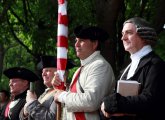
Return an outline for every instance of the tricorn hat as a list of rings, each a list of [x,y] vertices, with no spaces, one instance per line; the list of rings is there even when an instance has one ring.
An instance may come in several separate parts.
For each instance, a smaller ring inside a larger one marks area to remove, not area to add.
[[[39,78],[35,73],[28,69],[21,67],[15,67],[7,69],[3,72],[5,76],[6,76],[10,79],[14,78],[18,78],[26,80],[30,82],[35,82],[33,81],[39,80]]]
[[[54,67],[57,68],[57,57],[55,56],[41,56],[41,62],[39,63],[41,67],[39,67],[43,69],[44,68]],[[67,64],[66,69],[70,69],[74,67],[75,67],[75,63],[70,59],[67,59]]]
[[[44,68],[55,67],[56,69],[57,65],[57,57],[55,56],[41,56],[41,60],[42,68]]]
[[[81,25],[79,26],[74,29],[74,33],[77,38],[86,39],[91,39],[89,40],[93,41],[97,40],[101,42],[106,41],[109,37],[108,33],[102,29],[98,27],[94,26],[85,26]]]

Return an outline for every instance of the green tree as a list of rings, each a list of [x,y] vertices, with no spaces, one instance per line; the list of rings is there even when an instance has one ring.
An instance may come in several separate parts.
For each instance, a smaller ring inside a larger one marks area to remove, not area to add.
[[[0,3],[0,62],[0,78],[4,69],[14,66],[24,66],[36,71],[37,65],[40,59],[40,55],[56,55],[57,20],[58,14],[58,5],[56,0],[1,0]],[[158,44],[155,48],[156,52],[164,59],[165,59],[164,47],[165,43],[164,41],[165,35],[163,27],[165,22],[165,0],[100,0],[68,0],[69,34],[69,46],[68,57],[73,59],[79,65],[79,61],[75,55],[74,46],[74,39],[73,30],[76,26],[81,24],[98,25],[109,33],[110,37],[108,41],[103,45],[102,53],[108,61],[112,66],[115,72],[116,76],[122,68],[129,60],[128,54],[124,50],[121,39],[121,31],[123,23],[126,19],[136,16],[139,16],[144,18],[151,22],[155,28],[159,36]],[[0,86],[5,85],[6,79],[3,75],[0,82]],[[70,73],[70,80],[75,70],[74,68]]]

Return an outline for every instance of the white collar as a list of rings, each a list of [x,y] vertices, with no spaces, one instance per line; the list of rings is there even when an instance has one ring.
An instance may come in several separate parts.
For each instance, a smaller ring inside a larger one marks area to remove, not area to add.
[[[96,56],[100,54],[100,51],[95,51],[95,52],[90,55],[90,56],[83,60],[80,60],[82,66],[83,66],[88,63]]]
[[[132,61],[137,60],[139,60],[146,55],[152,51],[152,49],[150,45],[147,45],[145,46],[137,52],[133,54],[132,53],[130,57]]]

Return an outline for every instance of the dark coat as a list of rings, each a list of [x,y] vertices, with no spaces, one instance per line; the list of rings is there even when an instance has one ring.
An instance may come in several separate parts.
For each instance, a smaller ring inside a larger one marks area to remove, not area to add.
[[[10,111],[9,114],[10,117],[9,117],[4,120],[19,120],[19,114],[21,110],[24,106],[24,105],[26,102],[26,92],[28,91],[26,91],[21,94],[15,97],[16,98],[12,101],[15,102],[13,101],[17,101],[19,102],[8,111]]]
[[[34,101],[27,106],[27,110],[29,114],[26,118],[23,114],[23,108],[21,111],[19,116],[20,120],[55,120],[56,116],[56,103],[54,101],[54,95],[56,91],[56,90],[51,91],[53,92],[48,92],[46,91],[41,95],[39,99]]]
[[[124,97],[117,93],[112,94],[112,95],[105,98],[104,101],[105,106],[105,110],[110,113],[115,113],[119,112],[126,113],[136,114],[136,117],[124,116],[126,117],[113,117],[110,119],[115,120],[160,120],[160,118],[165,119],[164,112],[163,114],[163,110],[165,107],[165,62],[153,52],[152,52],[145,56],[141,59],[137,69],[136,68],[135,74],[129,79],[131,80],[135,80],[141,83],[140,91],[138,96],[130,96]],[[122,80],[126,79],[127,73],[129,72],[126,72],[122,79]]]
[[[0,110],[0,120],[5,120],[5,110],[8,103],[8,101],[6,101],[6,102],[2,107]]]

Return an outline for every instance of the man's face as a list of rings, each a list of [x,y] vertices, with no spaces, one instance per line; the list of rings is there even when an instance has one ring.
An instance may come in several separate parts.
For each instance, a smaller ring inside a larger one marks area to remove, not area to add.
[[[135,25],[131,23],[126,23],[123,28],[122,32],[122,36],[121,40],[123,41],[123,44],[126,51],[127,51],[131,54],[132,54],[136,52],[142,48],[145,44],[143,38],[142,40],[138,34],[137,34]]]
[[[96,49],[98,44],[98,41],[93,41],[93,42],[88,39],[84,39],[76,38],[75,49],[76,49],[76,53],[77,57],[78,57],[82,60],[86,59],[88,57],[94,52],[95,52]]]
[[[12,78],[14,79],[10,79],[9,85],[11,94],[16,95],[17,95],[23,92],[28,88],[29,82],[26,80],[25,80],[18,78]]]
[[[42,75],[44,82],[45,85],[50,88],[51,86],[52,88],[52,86],[51,82],[54,76],[54,74],[57,70],[57,68],[52,68],[54,67],[50,68],[44,68],[42,71]]]

